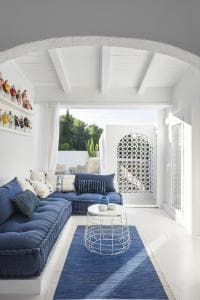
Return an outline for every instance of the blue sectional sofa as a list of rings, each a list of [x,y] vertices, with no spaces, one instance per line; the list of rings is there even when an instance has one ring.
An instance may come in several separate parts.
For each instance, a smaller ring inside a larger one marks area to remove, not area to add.
[[[48,198],[39,200],[33,193],[29,191],[24,192],[16,178],[5,185],[0,187],[0,278],[6,279],[29,278],[38,276],[42,271],[46,263],[49,254],[63,227],[69,218],[71,214],[86,214],[88,205],[98,203],[102,194],[98,193],[80,193],[77,188],[77,192],[53,192]],[[13,204],[17,197],[19,198],[26,193],[30,193],[37,198],[37,204],[32,211],[32,215],[28,217],[23,215]],[[104,195],[108,196],[110,202],[122,204],[122,198],[120,194],[114,191],[114,185],[106,186],[107,191]]]

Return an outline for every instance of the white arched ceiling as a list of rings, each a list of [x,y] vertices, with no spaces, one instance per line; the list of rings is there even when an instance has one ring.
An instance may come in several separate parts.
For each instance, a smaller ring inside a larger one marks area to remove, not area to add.
[[[89,37],[75,37],[55,38],[21,45],[0,53],[0,63],[7,61],[9,67],[15,68],[19,75],[30,81],[35,89],[35,102],[50,102],[57,101],[69,105],[88,105],[92,104],[105,106],[112,105],[126,106],[135,105],[160,105],[165,106],[171,104],[172,93],[174,88],[185,75],[192,66],[200,70],[200,58],[193,54],[178,48],[165,44],[152,41],[128,38],[123,38],[91,36]]]

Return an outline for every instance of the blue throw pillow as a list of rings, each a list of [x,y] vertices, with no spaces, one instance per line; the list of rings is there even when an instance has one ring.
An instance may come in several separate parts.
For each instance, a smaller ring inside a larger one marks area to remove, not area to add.
[[[94,193],[105,194],[105,181],[101,180],[79,180],[78,185],[78,192],[81,193]]]
[[[98,174],[82,173],[77,173],[75,179],[75,187],[78,192],[79,186],[79,181],[82,180],[93,180],[104,181],[105,183],[105,192],[115,192],[114,183],[114,178],[115,174],[103,175]]]
[[[27,217],[31,217],[31,216],[33,212],[39,205],[40,201],[38,197],[32,192],[30,190],[26,190],[26,191],[18,195],[12,200],[17,209],[23,214],[21,215],[23,215]]]
[[[17,178],[14,178],[13,180],[4,185],[0,187],[0,224],[4,223],[15,211],[11,200],[16,196],[21,193],[23,192],[23,191],[20,185],[17,180]]]

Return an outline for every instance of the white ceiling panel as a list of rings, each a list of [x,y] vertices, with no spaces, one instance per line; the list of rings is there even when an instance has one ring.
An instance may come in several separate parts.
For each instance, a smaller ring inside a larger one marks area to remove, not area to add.
[[[138,87],[145,71],[147,66],[148,66],[151,56],[147,51],[143,51],[125,48],[117,48],[113,47],[111,50],[111,63],[110,78],[111,76],[110,82],[110,86],[115,87],[119,86],[122,87]]]
[[[93,87],[99,87],[100,69],[100,62],[101,64],[100,56],[101,52],[99,47],[90,47],[86,46],[84,47],[73,47],[62,49],[63,62],[68,74],[69,81],[72,87],[74,86]]]
[[[146,87],[174,87],[185,73],[188,69],[189,65],[177,59],[164,55],[156,53],[154,56],[145,79],[145,83]]]

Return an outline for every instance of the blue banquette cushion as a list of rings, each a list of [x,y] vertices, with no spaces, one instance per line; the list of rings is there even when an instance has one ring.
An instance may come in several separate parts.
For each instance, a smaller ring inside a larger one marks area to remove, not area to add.
[[[17,178],[14,178],[13,180],[4,185],[0,187],[0,224],[4,223],[15,211],[14,204],[13,206],[12,200],[14,197],[23,192],[23,191],[20,185],[17,180]]]
[[[40,274],[44,267],[48,257],[49,253],[58,237],[61,230],[71,214],[71,203],[63,199],[54,199],[50,198],[47,200],[41,200],[39,205],[35,210],[30,218],[24,217],[22,214],[18,213],[13,214],[7,221],[0,225],[0,278],[27,278],[37,276]]]
[[[96,174],[84,173],[77,173],[75,179],[75,185],[76,191],[80,192],[79,191],[80,185],[80,181],[86,180],[85,181],[91,180],[101,182],[105,182],[105,192],[115,192],[114,183],[114,178],[115,174],[103,175]]]

